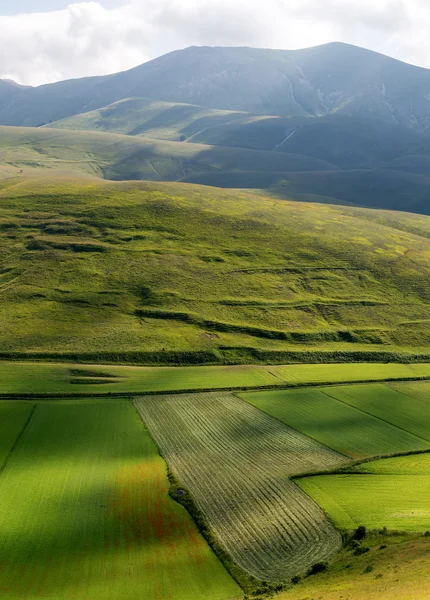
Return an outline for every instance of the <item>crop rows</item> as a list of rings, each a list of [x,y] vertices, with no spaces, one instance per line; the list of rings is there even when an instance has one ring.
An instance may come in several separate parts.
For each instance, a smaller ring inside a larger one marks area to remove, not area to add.
[[[215,536],[236,563],[253,576],[263,580],[281,581],[314,563],[327,558],[340,547],[340,536],[322,510],[288,478],[289,474],[337,466],[347,461],[344,457],[275,420],[231,394],[214,393],[173,396],[153,396],[136,399],[135,404],[165,458],[183,486],[191,492]]]

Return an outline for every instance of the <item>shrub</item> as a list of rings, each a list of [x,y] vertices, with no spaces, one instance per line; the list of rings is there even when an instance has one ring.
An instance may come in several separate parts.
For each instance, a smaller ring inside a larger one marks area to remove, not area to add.
[[[370,548],[369,547],[359,546],[354,550],[354,555],[357,556],[359,556],[369,552]]]
[[[362,526],[357,527],[353,535],[353,540],[361,541],[361,540],[365,539],[365,538],[367,534],[367,530],[365,526],[361,525]]]
[[[328,567],[328,566],[327,562],[317,562],[312,565],[307,572],[307,575],[310,576],[323,572],[327,571]]]
[[[297,575],[293,577],[292,578],[291,580],[292,584],[296,585],[301,581],[301,577],[298,575]]]
[[[364,571],[364,572],[362,573],[367,574],[373,571],[373,567],[374,566],[368,565]]]

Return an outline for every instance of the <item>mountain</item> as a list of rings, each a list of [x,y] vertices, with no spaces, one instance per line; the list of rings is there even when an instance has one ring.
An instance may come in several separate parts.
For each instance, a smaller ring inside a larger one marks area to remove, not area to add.
[[[35,88],[21,86],[9,81],[0,81],[0,178],[45,171],[115,180],[181,181],[229,188],[262,189],[282,198],[408,211],[430,215],[430,137],[427,129],[430,117],[430,71],[357,47],[335,43],[297,51],[238,48],[193,47],[171,53],[125,72],[107,76],[64,81]]]
[[[8,90],[10,101],[0,101],[0,124],[35,126],[104,107],[119,100],[132,97],[142,97],[176,103],[196,104],[202,107],[283,116],[320,116],[336,113],[355,116],[380,118],[388,122],[402,124],[412,128],[425,129],[430,121],[430,71],[409,65],[374,52],[345,44],[333,43],[322,46],[297,51],[240,48],[193,47],[173,52],[125,72],[107,76],[65,81],[33,88],[18,87]]]

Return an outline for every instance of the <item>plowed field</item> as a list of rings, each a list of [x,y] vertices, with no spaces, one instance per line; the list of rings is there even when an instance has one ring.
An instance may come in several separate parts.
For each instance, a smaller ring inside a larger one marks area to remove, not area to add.
[[[144,397],[135,400],[135,404],[168,463],[183,486],[191,492],[214,534],[236,563],[249,573],[263,580],[275,581],[284,580],[313,563],[327,558],[340,547],[340,536],[321,509],[288,478],[289,474],[336,466],[348,461],[344,457],[268,416],[231,394],[217,393]]]

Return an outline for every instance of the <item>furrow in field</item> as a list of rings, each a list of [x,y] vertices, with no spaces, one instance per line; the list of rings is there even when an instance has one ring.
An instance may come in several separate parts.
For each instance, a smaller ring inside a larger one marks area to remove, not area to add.
[[[135,404],[174,473],[185,487],[190,490],[218,540],[241,567],[259,579],[274,581],[283,580],[332,554],[340,546],[340,536],[320,508],[287,477],[292,473],[334,467],[347,461],[344,457],[281,423],[231,394],[224,393],[169,396],[152,396],[136,399]]]

